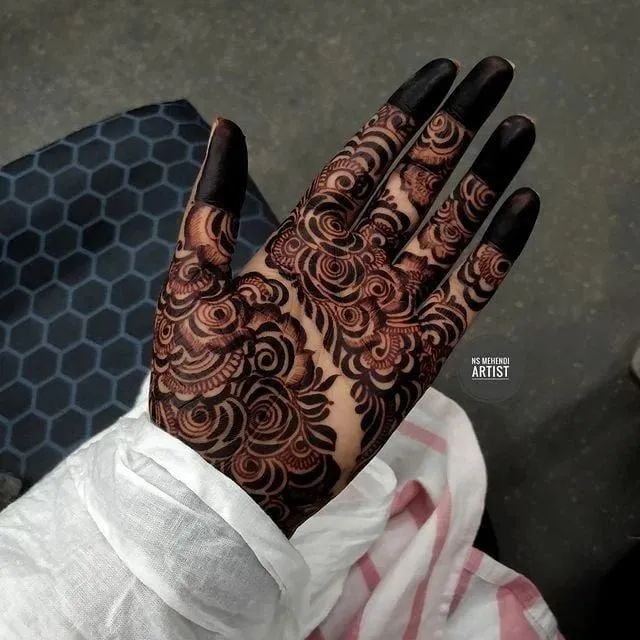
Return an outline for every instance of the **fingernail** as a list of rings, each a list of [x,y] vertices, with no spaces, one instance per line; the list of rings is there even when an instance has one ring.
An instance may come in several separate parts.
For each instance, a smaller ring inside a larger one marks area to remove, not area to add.
[[[485,234],[484,241],[489,242],[499,248],[511,262],[515,261],[526,244],[537,219],[540,207],[540,200],[538,195],[534,190],[527,187],[516,190],[501,207]]]
[[[389,98],[388,102],[398,107],[418,121],[422,121],[432,114],[447,94],[456,76],[457,70],[456,63],[446,58],[442,58],[431,61],[418,71],[408,80]]]
[[[513,65],[503,58],[494,56],[481,60],[458,85],[447,100],[443,108],[469,129],[476,131],[495,108],[505,93],[513,77]]]
[[[472,165],[471,171],[480,178],[495,191],[502,192],[513,178],[528,155],[535,141],[535,126],[529,118],[521,115],[515,115],[506,119],[496,128]]]
[[[537,124],[537,120],[535,117],[528,114],[522,113],[523,114],[518,114],[520,115],[525,118],[526,118],[531,121],[534,125]]]
[[[231,121],[218,117],[213,124],[212,131],[195,197],[199,201],[218,206],[228,211],[237,212],[241,207],[245,196],[248,168],[246,141],[239,127]]]

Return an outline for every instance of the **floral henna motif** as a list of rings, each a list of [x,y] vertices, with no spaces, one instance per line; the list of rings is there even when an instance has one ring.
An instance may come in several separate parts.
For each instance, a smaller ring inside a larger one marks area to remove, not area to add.
[[[486,183],[472,173],[467,174],[419,233],[416,242],[412,243],[411,250],[404,251],[397,260],[397,266],[406,272],[416,291],[435,288],[477,231],[497,200],[499,194],[486,185]]]
[[[311,211],[316,217],[326,212],[333,218],[341,220],[340,228],[348,227],[354,219],[360,208],[371,196],[377,184],[389,165],[415,132],[415,124],[412,118],[400,109],[390,104],[384,104],[374,115],[347,143],[341,152],[332,159],[313,182],[291,215],[298,220],[306,218]]]
[[[415,315],[413,330],[409,333],[405,333],[403,346],[406,356],[403,366],[396,366],[396,384],[385,392],[379,388],[373,390],[360,382],[353,387],[363,417],[362,422],[365,432],[362,444],[362,450],[353,473],[356,474],[383,445],[404,416],[408,413],[425,389],[429,387],[474,317],[490,299],[508,272],[511,263],[499,249],[487,243],[481,244],[458,272],[456,280],[445,282]],[[365,428],[373,424],[376,428]]]
[[[473,174],[468,174],[460,183],[436,213],[427,226],[428,233],[421,234],[419,238],[420,248],[426,252],[430,252],[430,256],[436,263],[449,267],[451,263],[451,256],[459,255],[460,251],[468,242],[479,227],[489,211],[495,203],[498,194]]]
[[[428,386],[434,379],[451,352],[466,330],[473,316],[483,308],[507,274],[511,264],[500,249],[490,244],[482,243],[459,270],[454,285],[449,281],[442,284],[440,288],[429,297],[419,315],[420,324],[423,328],[420,376],[422,384]]]
[[[289,299],[285,285],[258,273],[246,273],[230,281],[226,264],[217,256],[210,256],[211,233],[223,242],[227,232],[221,228],[233,217],[213,207],[200,205],[187,212],[184,231],[178,243],[174,260],[157,306],[150,404],[153,421],[183,441],[245,489],[284,530],[291,530],[330,496],[341,472],[334,458],[336,432],[325,424],[330,404],[327,394],[335,379],[313,364],[312,352],[305,347],[307,338],[298,320],[283,312]]]
[[[418,211],[424,211],[430,207],[436,194],[439,190],[442,184],[442,178],[436,174],[426,170],[415,164],[407,163],[401,169],[402,189],[406,192],[413,207]]]
[[[304,270],[317,252],[302,249],[303,245],[275,236],[268,246],[268,263],[279,265],[281,260],[287,264],[287,273],[307,314],[313,319],[324,337],[324,345],[343,374],[354,381],[352,391],[363,430],[363,438],[354,473],[358,472],[384,443],[397,425],[435,378],[439,370],[470,322],[470,314],[475,314],[489,299],[508,271],[510,263],[498,249],[488,244],[481,245],[458,273],[459,288],[454,291],[448,283],[430,297],[424,308],[419,311],[406,274],[392,265],[377,264],[376,248],[364,243],[358,255],[350,257],[361,265],[360,270],[351,272],[351,277],[359,281],[356,287],[353,281],[342,281],[341,290],[351,292],[346,302],[333,294],[330,285],[335,271]],[[322,288],[315,282],[318,277],[327,279],[327,286]],[[298,248],[287,255],[283,247]]]
[[[440,111],[429,122],[424,131],[408,153],[409,158],[415,165],[425,168],[428,172],[445,179],[451,172],[466,149],[471,139],[470,131],[446,111]]]
[[[186,213],[169,276],[157,306],[150,402],[153,421],[186,443],[244,489],[288,534],[332,497],[375,455],[432,381],[472,320],[493,294],[524,245],[537,216],[539,201],[532,190],[517,190],[500,209],[482,241],[457,271],[439,283],[470,241],[534,142],[533,124],[521,115],[507,119],[496,129],[464,179],[425,226],[411,239],[472,137],[507,88],[513,69],[505,60],[490,57],[475,66],[393,170],[392,163],[444,96],[456,69],[451,61],[435,61],[399,89],[319,174],[292,213],[240,275],[232,279],[229,269],[246,175],[246,144],[237,126],[218,119],[194,195],[197,202]],[[373,199],[377,186],[391,168],[391,172]],[[372,204],[357,218],[371,198]]]
[[[386,187],[375,200],[363,221],[358,225],[356,232],[368,237],[370,241],[385,249],[390,256],[403,245],[425,216],[449,175],[451,169],[465,150],[471,138],[471,133],[444,111],[440,111],[432,120],[407,154],[407,159],[402,161],[390,176]]]

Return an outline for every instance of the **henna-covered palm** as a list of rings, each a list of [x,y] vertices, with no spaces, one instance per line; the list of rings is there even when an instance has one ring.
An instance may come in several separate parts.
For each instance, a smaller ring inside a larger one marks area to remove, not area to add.
[[[523,116],[511,116],[496,129],[461,182],[429,219],[426,214],[472,138],[500,100],[512,78],[512,65],[496,57],[480,61],[436,112],[455,77],[457,67],[449,60],[433,60],[402,86],[323,169],[288,218],[238,276],[231,277],[230,264],[247,177],[246,147],[240,130],[228,120],[216,120],[205,162],[184,216],[175,254],[156,312],[150,403],[153,422],[189,445],[248,492],[287,534],[326,503],[374,456],[432,381],[472,320],[492,296],[526,242],[539,210],[538,198],[531,189],[519,189],[506,200],[483,237],[458,268],[451,271],[527,155],[535,138],[533,123]],[[414,144],[402,151],[422,129]]]

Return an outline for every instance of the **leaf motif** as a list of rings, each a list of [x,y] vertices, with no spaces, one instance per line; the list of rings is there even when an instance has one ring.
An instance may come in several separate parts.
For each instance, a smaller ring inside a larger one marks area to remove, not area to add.
[[[329,453],[334,453],[337,436],[335,431],[327,425],[319,424],[310,428],[307,435],[308,442],[317,449],[322,452]]]
[[[321,392],[325,392],[329,390],[335,381],[338,377],[338,374],[334,374],[329,376],[323,381],[315,387],[316,391]],[[320,368],[319,369],[321,372]]]

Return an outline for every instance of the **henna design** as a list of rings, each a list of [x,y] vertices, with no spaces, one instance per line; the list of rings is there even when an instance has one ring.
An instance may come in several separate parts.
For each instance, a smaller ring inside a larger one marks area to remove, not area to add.
[[[351,392],[363,431],[356,468],[365,464],[423,391],[418,377],[421,328],[415,316],[415,301],[405,273],[389,264],[389,256],[377,243],[380,235],[391,236],[401,231],[402,221],[390,190],[380,193],[375,221],[358,234],[349,230],[346,222],[372,193],[376,174],[381,174],[409,136],[412,120],[395,106],[384,106],[328,165],[266,247],[265,266],[277,270],[284,282],[250,269],[231,281],[228,266],[237,229],[236,218],[212,205],[194,205],[188,210],[166,285],[160,297],[156,317],[151,404],[153,419],[241,485],[287,532],[330,497],[343,471],[334,458],[338,435],[327,423],[331,408],[331,390],[335,377],[316,365],[300,320],[287,311],[292,293],[320,333],[323,346],[342,375],[351,381]],[[418,199],[425,183],[417,180],[401,187]]]
[[[469,324],[469,317],[486,303],[508,271],[510,263],[499,250],[490,245],[482,245],[459,273],[461,293],[452,294],[448,287],[434,295],[419,315],[416,310],[416,300],[405,272],[379,259],[380,250],[364,241],[359,245],[359,252],[343,258],[347,266],[356,264],[360,267],[349,272],[345,265],[340,273],[351,275],[352,281],[342,280],[337,288],[332,287],[339,266],[329,270],[307,268],[328,261],[341,262],[330,253],[323,257],[318,246],[314,248],[290,240],[291,229],[285,236],[276,235],[267,246],[267,264],[279,267],[281,274],[288,276],[307,315],[313,319],[324,338],[323,344],[344,376],[353,380],[352,393],[364,433],[354,473],[358,471],[386,441],[393,430],[429,385]]]
[[[419,240],[420,249],[431,250],[433,259],[441,264],[450,256],[455,253],[459,253],[460,249],[469,241],[495,202],[497,194],[482,181],[472,174],[468,174],[456,188],[431,220],[428,229],[428,234],[420,235]]]
[[[442,178],[433,172],[426,170],[420,166],[412,164],[407,164],[401,168],[401,187],[408,195],[410,202],[417,211],[426,211],[431,205],[434,198],[438,192],[442,183]]]
[[[231,216],[215,207],[198,205],[189,209],[168,278],[157,305],[150,403],[152,419],[200,453],[208,461],[239,483],[286,532],[327,499],[341,472],[333,457],[336,434],[326,423],[330,403],[326,395],[336,376],[325,376],[321,367],[314,366],[311,350],[305,348],[307,337],[299,321],[284,311],[290,294],[283,284],[253,271],[229,281],[225,253],[212,255],[212,246],[224,250],[234,233]]]
[[[424,292],[436,286],[454,263],[493,207],[499,194],[486,185],[486,183],[473,174],[468,173],[418,234],[416,240],[412,242],[398,258],[397,267],[406,272],[415,290]]]
[[[363,433],[355,473],[375,454],[433,379],[437,371],[466,326],[463,321],[459,331],[448,334],[447,347],[439,346],[440,354],[436,359],[431,347],[425,357],[424,322],[415,314],[421,299],[418,294],[426,276],[436,284],[471,237],[478,223],[495,202],[496,194],[471,173],[446,202],[429,227],[421,256],[408,256],[401,267],[391,264],[389,253],[414,225],[418,214],[428,209],[471,137],[469,132],[445,111],[434,117],[408,155],[410,160],[397,170],[395,182],[390,179],[373,204],[366,219],[350,232],[343,222],[344,213],[334,211],[340,197],[328,186],[338,184],[329,172],[338,172],[344,184],[355,185],[358,177],[345,178],[345,162],[332,162],[313,191],[266,246],[265,265],[276,270],[290,282],[305,314],[312,319],[322,337],[323,345],[342,374],[353,381],[351,390]],[[397,204],[398,179],[400,193],[404,193],[414,210],[411,215]]]
[[[187,209],[169,276],[157,305],[150,402],[153,421],[184,442],[246,490],[287,534],[329,499],[374,456],[431,382],[475,315],[493,295],[528,236],[537,214],[537,200],[519,194],[463,266],[423,302],[425,285],[433,289],[469,241],[499,195],[483,178],[489,175],[501,182],[506,174],[495,168],[489,151],[478,165],[483,171],[469,173],[395,264],[392,255],[414,230],[469,143],[480,117],[487,115],[510,79],[511,66],[491,59],[438,112],[381,189],[361,221],[353,222],[389,167],[416,130],[414,115],[428,103],[404,88],[395,94],[322,170],[288,218],[241,274],[232,279],[229,266],[237,229],[237,194],[220,174],[196,189],[197,202]],[[489,67],[501,77],[492,91],[483,91],[480,79]],[[224,188],[226,206],[210,190]],[[444,78],[451,68],[438,62]],[[515,217],[528,206],[526,220]],[[429,84],[423,74],[418,81]]]
[[[424,131],[408,154],[411,161],[441,178],[449,175],[467,146],[471,138],[471,133],[467,128],[446,111],[440,111],[430,121]]]
[[[400,211],[389,182],[376,199],[366,220],[352,232],[343,224],[344,213],[334,210],[340,194],[330,187],[338,182],[329,172],[336,171],[344,184],[356,185],[357,175],[345,179],[346,164],[334,161],[289,219],[266,245],[265,263],[289,281],[306,315],[311,318],[321,335],[323,345],[342,374],[352,381],[351,394],[355,401],[363,432],[361,450],[356,462],[356,472],[367,462],[417,400],[426,387],[420,375],[423,328],[416,315],[416,291],[408,274],[390,263],[388,249],[412,224],[411,218]],[[423,135],[416,156],[422,162],[433,161],[433,170],[421,164],[408,163],[398,172],[400,191],[407,194],[411,203],[422,210],[430,205],[455,158],[463,149],[468,137],[463,128],[445,114],[438,114]]]
[[[369,199],[379,180],[393,160],[413,134],[416,125],[412,117],[394,105],[387,103],[381,107],[347,143],[344,148],[329,162],[315,180],[292,213],[293,218],[300,219],[311,213],[316,217],[328,212],[331,217],[339,220],[343,229],[348,228],[358,211],[359,207]]]
[[[330,497],[343,471],[335,460],[337,434],[327,423],[332,403],[329,397],[336,376],[316,364],[300,320],[289,312],[291,290],[280,280],[266,277],[258,270],[246,271],[231,281],[228,266],[237,228],[236,217],[213,206],[199,203],[188,210],[169,275],[157,306],[150,405],[153,420],[198,451],[203,457],[242,486],[285,531],[289,531]],[[391,303],[393,295],[386,278],[369,273],[376,263],[381,269],[387,261],[382,252],[368,254],[368,243],[348,231],[347,222],[371,194],[377,180],[414,131],[412,118],[393,105],[385,105],[325,168],[271,241],[266,264],[277,265],[286,282],[304,272],[308,296],[304,305],[309,316],[314,298],[338,302],[339,326],[327,305],[325,342],[346,336],[348,343],[359,346],[363,364],[356,360],[348,366],[354,370],[392,365],[403,356],[398,338],[390,334],[391,351],[384,353],[367,338],[367,325],[382,327],[375,305],[360,306],[361,293],[373,299],[385,295]]]
[[[447,113],[442,111],[433,117],[422,134],[409,151],[406,160],[402,161],[389,178],[386,189],[379,195],[366,216],[356,229],[356,233],[371,237],[375,234],[377,244],[391,254],[404,244],[431,206],[453,167],[466,148],[471,138],[471,133]]]
[[[421,384],[426,387],[430,385],[455,346],[468,327],[475,314],[481,310],[495,292],[509,270],[511,263],[500,249],[492,245],[482,243],[459,270],[455,279],[446,282],[428,298],[420,313],[420,323],[423,328],[420,374]]]

